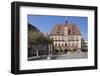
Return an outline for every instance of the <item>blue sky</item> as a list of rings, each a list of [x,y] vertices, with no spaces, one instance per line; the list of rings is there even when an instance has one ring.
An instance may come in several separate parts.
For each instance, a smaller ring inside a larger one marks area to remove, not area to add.
[[[88,17],[84,17],[74,16],[55,16],[41,15],[28,15],[28,23],[32,24],[33,25],[38,28],[41,32],[47,32],[47,33],[51,31],[53,27],[57,24],[60,24],[65,23],[65,19],[69,20],[68,21],[68,23],[72,23],[77,24],[77,25],[80,29],[80,31],[82,35],[83,38],[88,39]]]

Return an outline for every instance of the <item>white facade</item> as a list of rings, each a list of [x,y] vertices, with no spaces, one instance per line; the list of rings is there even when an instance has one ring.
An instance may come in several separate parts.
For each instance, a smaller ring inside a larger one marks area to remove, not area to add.
[[[73,46],[77,46],[77,48],[81,48],[81,36],[76,35],[74,36],[66,35],[68,36],[50,36],[50,39],[51,37],[54,41],[53,44],[54,42],[54,46],[69,46],[69,47]]]
[[[51,33],[50,38],[54,40],[53,41],[54,48],[62,50],[76,50],[81,49],[81,36],[79,28],[75,25],[73,24],[66,24],[68,23],[60,25],[58,23],[58,25],[54,27],[53,31]]]

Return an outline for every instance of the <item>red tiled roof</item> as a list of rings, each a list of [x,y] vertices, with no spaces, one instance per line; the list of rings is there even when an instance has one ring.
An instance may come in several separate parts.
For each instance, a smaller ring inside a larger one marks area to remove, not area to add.
[[[56,24],[56,27],[55,25],[50,34],[51,35],[64,35],[64,29],[67,25],[68,29],[68,35],[81,35],[79,27],[75,24]]]

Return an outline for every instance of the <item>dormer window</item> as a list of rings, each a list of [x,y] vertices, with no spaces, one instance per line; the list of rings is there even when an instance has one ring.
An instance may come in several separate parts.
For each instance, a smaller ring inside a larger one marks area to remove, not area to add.
[[[60,28],[57,29],[60,30]]]
[[[69,35],[70,34],[70,30],[68,30]]]
[[[59,34],[61,32],[56,32]]]

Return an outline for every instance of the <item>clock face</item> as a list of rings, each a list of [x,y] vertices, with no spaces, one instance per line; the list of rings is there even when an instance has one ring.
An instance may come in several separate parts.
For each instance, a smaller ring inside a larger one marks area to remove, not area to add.
[[[66,30],[67,30],[67,27],[63,28]]]
[[[64,32],[65,35],[68,35],[68,31],[66,29]]]
[[[68,34],[68,28],[66,26],[64,29],[64,33],[67,34]]]

